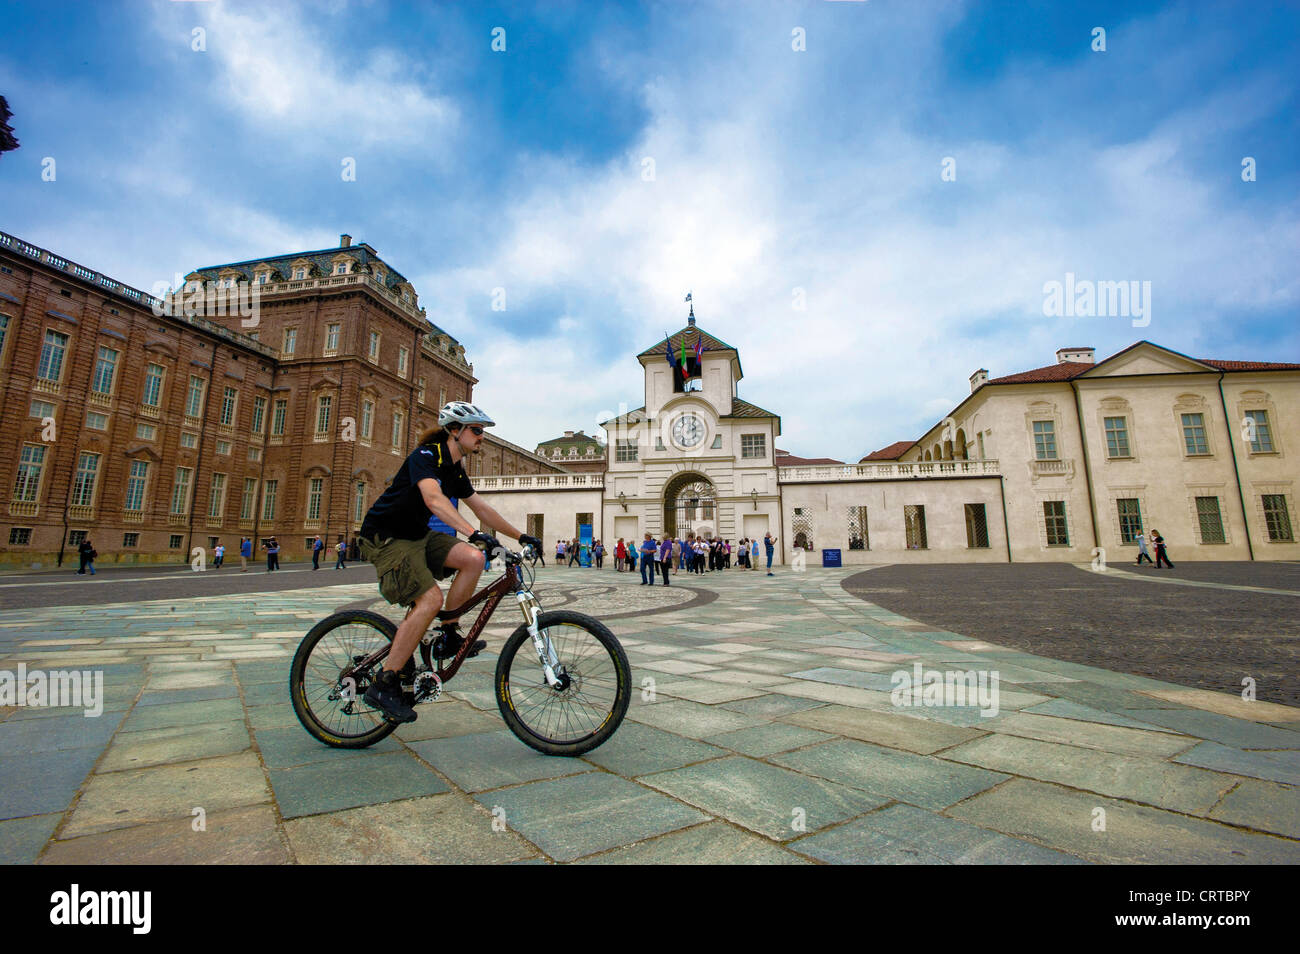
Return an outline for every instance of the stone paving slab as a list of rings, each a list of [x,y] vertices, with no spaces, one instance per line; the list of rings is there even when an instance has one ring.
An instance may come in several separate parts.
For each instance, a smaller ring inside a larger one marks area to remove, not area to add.
[[[357,754],[350,762],[317,762],[269,771],[270,780],[282,817],[286,819],[337,811],[344,809],[448,792],[448,786],[404,751],[374,754]]]
[[[1300,733],[1199,709],[1182,710],[1135,710],[1132,716],[1153,724],[1239,749],[1300,749]]]
[[[1083,864],[1074,856],[907,805],[897,803],[826,832],[799,840],[790,846],[794,849],[830,864]]]
[[[884,799],[831,782],[809,777],[776,766],[737,756],[644,777],[643,782],[712,814],[778,841],[784,841],[847,819],[885,803]]]
[[[982,733],[972,729],[945,725],[895,714],[835,705],[791,713],[782,717],[783,721],[887,747],[925,754],[930,754],[978,738]]]
[[[725,756],[729,753],[725,748],[670,733],[642,724],[626,722],[614,736],[599,748],[583,756],[586,761],[622,776],[630,778],[681,767],[691,764]]]
[[[1262,779],[1300,785],[1300,752],[1292,750],[1268,752],[1237,749],[1206,740],[1175,759],[1177,763]]]
[[[291,861],[277,830],[277,820],[271,805],[260,805],[207,814],[203,819],[203,829],[196,831],[194,818],[152,823],[53,842],[40,858],[39,864],[92,865],[111,858],[122,864],[283,864]]]
[[[61,812],[0,821],[0,864],[9,865],[30,864],[36,860],[62,818]]]
[[[809,864],[807,860],[766,840],[733,827],[722,821],[713,821],[699,826],[581,859],[576,864],[601,865],[794,865]]]
[[[1096,863],[1129,864],[1224,865],[1239,864],[1300,864],[1300,843],[1247,832],[1210,821],[1019,778],[951,808],[948,813],[955,818],[1043,844]],[[1104,809],[1105,831],[1093,829],[1097,808]]]
[[[1211,812],[1210,817],[1232,824],[1256,830],[1276,833],[1300,841],[1300,787],[1288,784],[1244,778]]]
[[[139,768],[157,764],[188,761],[209,757],[236,753],[249,748],[251,742],[246,725],[242,720],[238,721],[171,726],[146,730],[120,733],[109,747],[96,771],[101,773]]]
[[[559,861],[571,861],[586,855],[628,844],[704,821],[709,817],[635,783],[603,772],[543,781],[478,796],[479,802],[551,857]]]
[[[481,792],[521,783],[590,771],[591,767],[580,760],[548,757],[523,745],[507,730],[414,742],[408,747],[465,792]]]

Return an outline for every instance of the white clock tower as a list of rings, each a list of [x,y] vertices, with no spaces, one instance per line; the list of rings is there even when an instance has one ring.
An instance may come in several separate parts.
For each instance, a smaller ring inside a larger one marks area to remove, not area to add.
[[[644,369],[644,405],[601,424],[607,434],[608,469],[605,476],[604,518],[607,547],[621,537],[628,542],[641,540],[646,531],[655,535],[721,537],[735,543],[742,537],[761,539],[765,532],[778,533],[781,513],[773,446],[780,433],[780,417],[737,397],[737,385],[743,375],[737,349],[697,327],[692,309],[687,326],[637,355]]]

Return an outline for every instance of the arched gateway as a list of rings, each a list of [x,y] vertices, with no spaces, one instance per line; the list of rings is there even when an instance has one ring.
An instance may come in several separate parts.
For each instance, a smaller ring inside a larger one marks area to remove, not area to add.
[[[697,531],[697,525],[704,524],[698,530],[702,535],[711,536],[716,525],[716,505],[714,484],[701,474],[689,471],[681,473],[669,480],[665,486],[663,498],[664,512],[664,533],[674,539]]]

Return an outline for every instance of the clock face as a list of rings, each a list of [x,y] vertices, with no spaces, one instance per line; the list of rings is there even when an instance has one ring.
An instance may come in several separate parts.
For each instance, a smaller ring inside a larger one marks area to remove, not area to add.
[[[696,415],[688,413],[678,417],[673,426],[673,438],[681,446],[687,448],[696,446],[703,440],[705,432],[704,424]]]

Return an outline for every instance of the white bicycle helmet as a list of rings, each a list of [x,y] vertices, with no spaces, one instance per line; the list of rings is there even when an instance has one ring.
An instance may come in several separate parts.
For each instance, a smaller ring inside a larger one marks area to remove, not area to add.
[[[440,409],[438,421],[440,427],[446,427],[450,425],[467,425],[476,424],[486,426],[495,426],[493,422],[482,409],[475,405],[464,401],[451,401]]]

